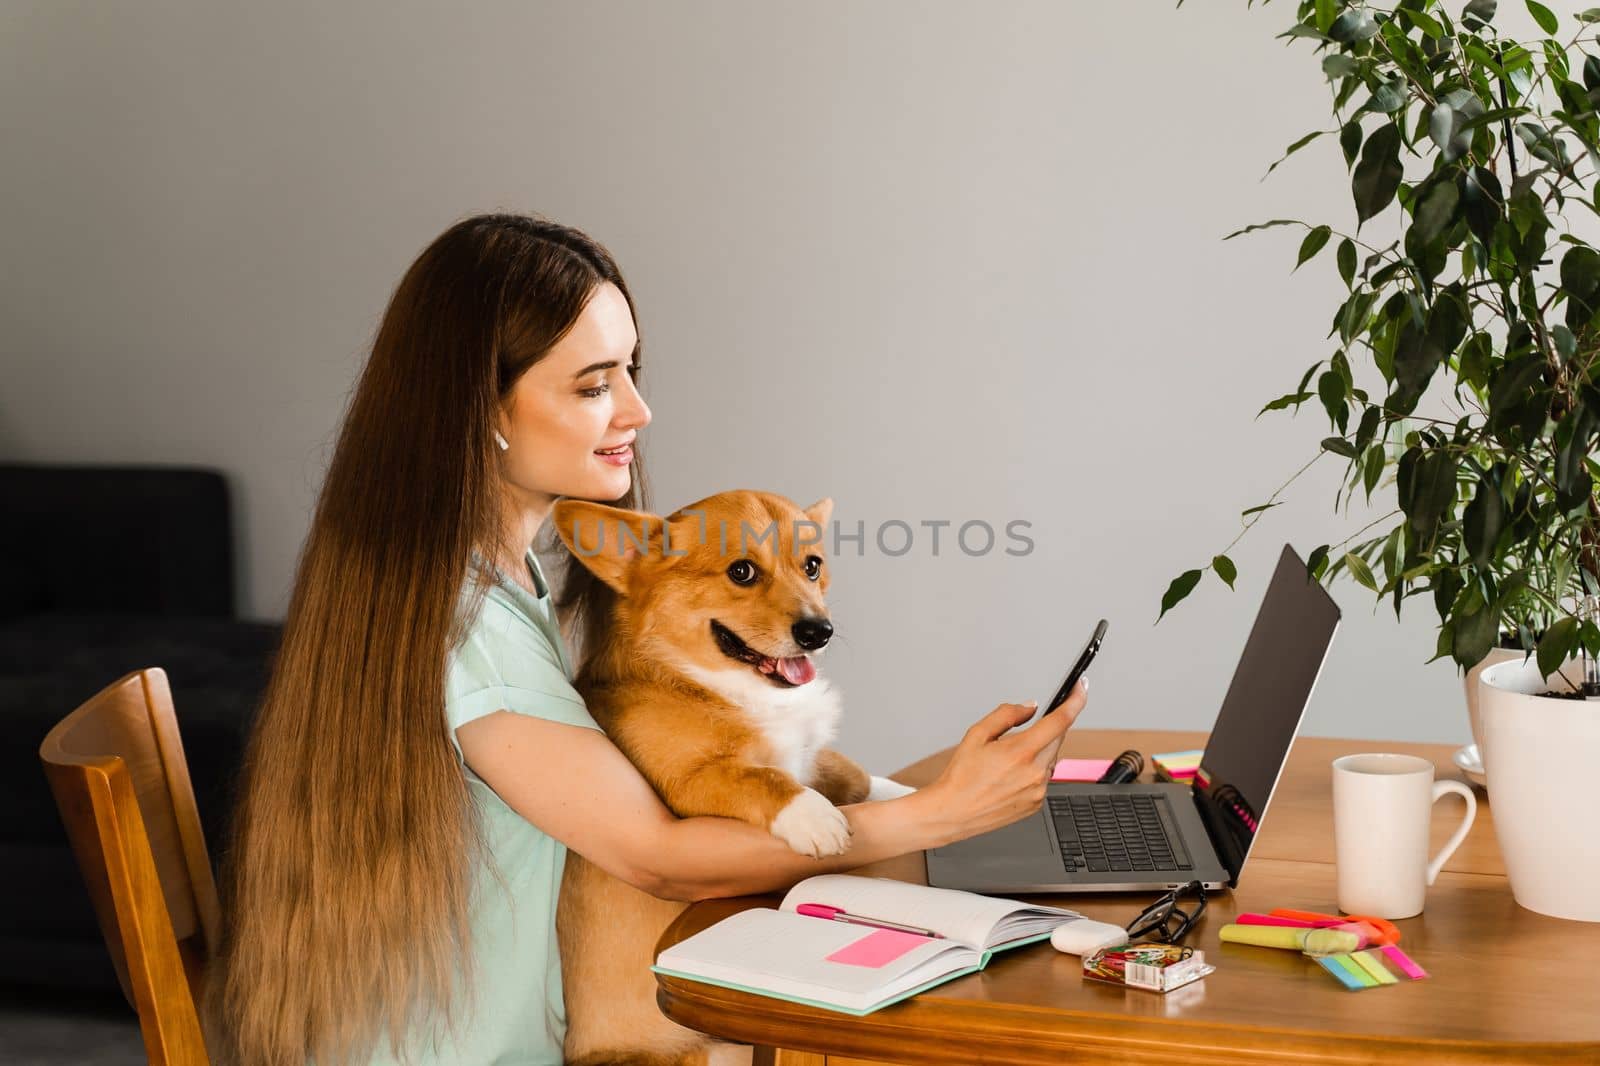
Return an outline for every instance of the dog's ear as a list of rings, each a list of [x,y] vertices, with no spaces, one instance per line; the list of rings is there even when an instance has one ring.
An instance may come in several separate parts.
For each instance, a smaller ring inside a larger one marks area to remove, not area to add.
[[[629,572],[641,556],[650,554],[652,543],[659,543],[663,529],[663,520],[656,515],[579,500],[560,500],[551,511],[559,537],[578,561],[617,592],[626,595]]]
[[[826,531],[830,520],[834,504],[832,497],[824,497],[803,511],[809,520],[816,523],[822,530]]]

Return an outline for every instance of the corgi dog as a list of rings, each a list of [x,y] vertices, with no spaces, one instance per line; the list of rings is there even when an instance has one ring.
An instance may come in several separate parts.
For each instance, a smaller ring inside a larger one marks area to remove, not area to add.
[[[599,646],[587,649],[575,683],[593,717],[646,778],[674,815],[734,817],[766,829],[797,852],[818,857],[843,853],[850,844],[850,825],[837,806],[907,794],[913,789],[870,774],[830,747],[841,711],[838,696],[813,661],[834,633],[824,598],[830,580],[821,538],[833,508],[826,498],[803,510],[779,495],[741,490],[714,495],[664,517],[576,500],[560,500],[551,511],[560,536],[575,558],[618,593]],[[656,899],[569,851],[558,902],[557,923],[568,1026],[564,1053],[569,1066],[627,1063],[641,1066],[706,1064],[712,1049],[739,1050],[671,1022],[657,1008],[652,966],[657,939],[688,904]]]

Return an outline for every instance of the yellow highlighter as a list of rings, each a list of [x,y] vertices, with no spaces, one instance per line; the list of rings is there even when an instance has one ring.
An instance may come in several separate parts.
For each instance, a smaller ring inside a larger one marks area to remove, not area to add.
[[[1312,955],[1344,954],[1360,950],[1364,945],[1364,939],[1356,933],[1332,928],[1305,928],[1230,924],[1222,927],[1218,934],[1221,941],[1300,951]]]

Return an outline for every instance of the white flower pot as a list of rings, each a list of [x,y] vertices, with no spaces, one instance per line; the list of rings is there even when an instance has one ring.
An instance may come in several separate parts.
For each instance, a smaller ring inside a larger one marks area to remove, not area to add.
[[[1483,740],[1482,750],[1495,829],[1516,903],[1542,914],[1579,921],[1600,922],[1600,836],[1593,824],[1594,783],[1588,769],[1600,755],[1600,701],[1541,698],[1533,693],[1573,689],[1560,673],[1551,673],[1548,683],[1540,677],[1535,661],[1517,659],[1488,666],[1479,676],[1479,700]],[[1563,664],[1562,672],[1576,684],[1583,677],[1580,660]]]
[[[1479,701],[1478,679],[1483,670],[1489,666],[1514,659],[1521,659],[1527,654],[1521,648],[1506,648],[1497,646],[1491,649],[1485,657],[1465,674],[1463,681],[1472,738],[1478,749],[1481,759],[1484,748]]]

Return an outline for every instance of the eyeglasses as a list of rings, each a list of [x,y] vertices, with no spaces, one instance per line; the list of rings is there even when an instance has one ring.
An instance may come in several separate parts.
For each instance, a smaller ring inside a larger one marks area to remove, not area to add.
[[[1181,941],[1205,912],[1207,901],[1201,881],[1194,880],[1165,894],[1136,917],[1125,927],[1130,940],[1148,939],[1163,943],[1175,944]],[[1191,909],[1185,910],[1178,905],[1191,896],[1195,899]]]

